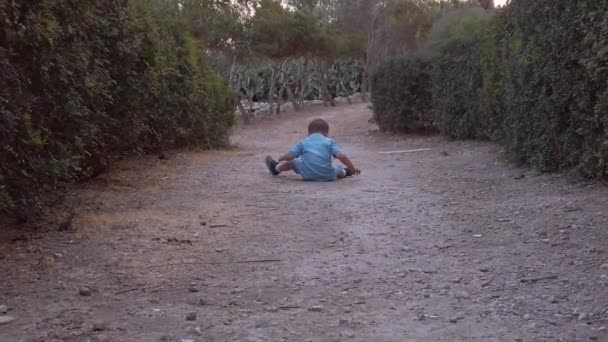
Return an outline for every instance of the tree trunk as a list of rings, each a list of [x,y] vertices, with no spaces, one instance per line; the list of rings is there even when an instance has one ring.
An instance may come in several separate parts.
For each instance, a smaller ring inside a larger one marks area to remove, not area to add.
[[[277,104],[276,114],[279,115],[281,112],[281,107],[283,100],[283,96],[285,89],[286,79],[285,64],[287,63],[287,59],[285,59],[280,65],[280,77],[279,75],[280,88],[278,93]]]
[[[248,100],[249,110],[249,114],[252,115],[253,115],[254,111],[253,110],[253,98],[255,94],[255,92],[247,88],[246,91],[247,94],[246,95]]]
[[[367,102],[368,100],[367,94],[368,80],[369,76],[368,75],[367,67],[366,67],[363,72],[362,78],[361,91],[361,95],[362,101]]]
[[[364,66],[362,83],[361,88],[362,101],[367,102],[368,100],[367,94],[368,90],[371,94],[371,85],[369,71],[370,73],[370,67],[372,63],[372,57],[375,51],[376,39],[376,26],[378,22],[379,18],[379,8],[377,7],[372,14],[372,20],[367,37],[368,39],[366,49],[366,54],[364,60]]]
[[[275,79],[275,71],[272,64],[271,65],[271,71],[270,86],[268,94],[268,101],[269,107],[268,112],[271,116],[272,115],[274,114],[274,105],[273,101],[274,97]]]
[[[323,62],[320,62],[320,76],[322,89],[321,90],[323,102],[326,107],[328,103],[330,105],[333,107],[335,106],[335,102],[329,90],[326,75],[327,77],[327,66],[325,61],[321,61]]]
[[[230,71],[229,80],[229,84],[232,84],[235,71],[237,58],[238,57],[234,56]]]
[[[295,111],[300,111],[300,105],[298,102],[298,101],[290,88],[291,87],[286,87],[286,90],[289,101],[291,102],[293,106]]]
[[[237,101],[237,105],[241,114],[244,124],[250,124],[250,113],[246,110],[242,104],[241,99],[242,99],[241,96],[237,95],[236,97]]]

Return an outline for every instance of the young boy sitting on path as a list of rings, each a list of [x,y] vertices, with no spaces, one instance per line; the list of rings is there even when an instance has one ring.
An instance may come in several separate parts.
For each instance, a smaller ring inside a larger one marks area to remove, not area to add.
[[[308,129],[309,135],[292,148],[289,152],[276,161],[270,156],[266,156],[266,164],[271,174],[276,176],[283,172],[291,170],[298,174],[306,181],[331,181],[342,178],[360,174],[360,172],[343,152],[333,139],[328,138],[329,130],[329,125],[325,120],[319,119],[315,119],[309,124]],[[332,163],[332,157],[334,157],[344,164],[346,169]]]

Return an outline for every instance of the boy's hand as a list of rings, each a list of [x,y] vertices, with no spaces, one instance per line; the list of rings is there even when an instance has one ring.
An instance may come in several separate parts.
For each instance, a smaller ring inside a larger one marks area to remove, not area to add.
[[[351,160],[349,159],[347,155],[341,152],[337,154],[334,156],[347,167],[351,171],[353,175],[357,175],[361,174],[361,171],[355,167]]]

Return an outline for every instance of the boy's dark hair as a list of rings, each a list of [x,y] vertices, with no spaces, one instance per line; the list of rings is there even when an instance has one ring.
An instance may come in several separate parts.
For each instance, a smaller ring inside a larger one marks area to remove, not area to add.
[[[309,134],[320,133],[328,134],[329,132],[329,125],[325,120],[321,119],[316,119],[312,121],[311,121],[309,125],[308,126],[308,132]]]

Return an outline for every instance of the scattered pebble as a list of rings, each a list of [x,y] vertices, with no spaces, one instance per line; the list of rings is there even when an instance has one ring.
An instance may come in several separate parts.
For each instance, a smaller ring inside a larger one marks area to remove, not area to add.
[[[15,319],[14,317],[10,316],[0,316],[0,325],[3,325],[8,324],[14,321]]]
[[[194,293],[196,293],[200,291],[198,287],[194,286],[190,286],[189,288],[189,292]]]
[[[197,313],[195,312],[191,312],[186,315],[186,320],[189,321],[195,321],[197,318]]]
[[[313,306],[309,308],[308,311],[315,312],[320,312],[324,310],[323,306]]]
[[[525,314],[523,317],[524,320],[530,320],[532,316],[529,314]]]
[[[457,323],[465,318],[466,316],[463,312],[459,312],[448,320],[450,321],[448,322],[453,323]]]
[[[466,292],[462,291],[464,292],[459,292],[455,294],[455,298],[458,299],[468,299],[470,298],[470,294]]]
[[[577,318],[579,322],[580,321],[583,321],[587,319],[589,315],[586,313],[580,313]]]
[[[107,329],[107,323],[103,321],[97,321],[93,323],[92,331],[103,331]]]
[[[8,307],[5,305],[0,305],[0,314],[6,314],[8,311]]]
[[[79,293],[82,297],[83,296],[87,297],[92,295],[92,290],[86,287],[82,287],[80,288],[79,289]]]

